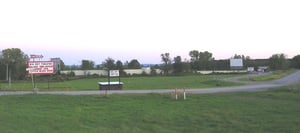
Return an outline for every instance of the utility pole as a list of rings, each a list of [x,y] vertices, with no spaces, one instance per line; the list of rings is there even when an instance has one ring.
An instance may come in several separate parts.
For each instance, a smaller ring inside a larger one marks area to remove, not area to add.
[[[9,69],[9,89],[11,89],[11,69]]]

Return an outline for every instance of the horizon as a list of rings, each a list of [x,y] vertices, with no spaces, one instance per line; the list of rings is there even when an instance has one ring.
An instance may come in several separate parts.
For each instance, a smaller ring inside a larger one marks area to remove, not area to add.
[[[60,57],[49,57],[45,56],[42,54],[32,54],[35,55],[41,55],[44,57],[42,58],[37,58],[38,61],[49,61],[53,58],[59,58],[63,61],[66,66],[71,66],[75,65],[76,66],[80,66],[82,60],[87,60],[92,61],[95,63],[95,67],[97,65],[101,65],[108,57],[111,58],[111,57],[109,56],[98,63],[94,60],[84,59],[78,59],[78,64],[67,64],[65,60]],[[260,60],[269,59],[272,55],[277,54],[283,54],[287,56],[287,59],[291,59],[294,57],[288,57],[288,55],[284,53],[275,53],[265,58],[253,58],[250,56],[249,56],[251,60]],[[160,61],[159,61],[156,63],[147,63],[141,62],[141,61],[137,59],[141,65],[157,65],[162,64],[161,58],[160,56]],[[227,58],[215,58],[213,55],[215,54],[213,53],[212,58],[214,58],[216,60],[230,60],[235,54]],[[119,60],[123,63],[127,62],[126,61],[130,62],[132,60],[137,58],[135,58],[127,60],[122,60],[114,58],[112,58],[115,62]],[[191,56],[190,58],[190,56],[186,58],[182,58],[182,62],[184,62],[186,60],[190,61]],[[29,57],[30,57],[31,54],[25,53],[22,49],[18,48],[23,51],[22,52]],[[175,58],[172,56],[169,57],[173,60]],[[244,54],[236,54],[238,55],[242,55]],[[206,52],[204,51],[198,51],[201,52]],[[298,54],[294,56],[300,55],[300,54]],[[246,57],[249,55],[244,55]],[[12,49],[10,48],[5,48],[8,49]],[[4,49],[0,49],[1,50],[0,52]],[[208,52],[210,52],[209,50]]]
[[[123,1],[119,0],[113,1],[80,1],[64,0],[42,1],[31,0],[25,1],[11,0],[0,2],[0,49],[15,48],[19,48],[26,54],[42,54],[47,59],[58,57],[62,59],[66,65],[70,65],[81,64],[81,60],[90,60],[95,62],[95,64],[100,64],[109,57],[123,62],[136,59],[142,64],[161,64],[161,53],[169,53],[172,59],[176,56],[181,56],[182,60],[189,59],[188,53],[192,50],[197,50],[202,52],[207,51],[213,54],[216,59],[228,59],[236,54],[248,56],[252,59],[266,59],[275,54],[285,53],[288,59],[300,54],[300,17],[300,1],[294,0],[284,1],[262,0],[245,1],[233,0],[224,1],[220,0],[212,1],[187,1],[159,0],[147,1],[133,0]]]

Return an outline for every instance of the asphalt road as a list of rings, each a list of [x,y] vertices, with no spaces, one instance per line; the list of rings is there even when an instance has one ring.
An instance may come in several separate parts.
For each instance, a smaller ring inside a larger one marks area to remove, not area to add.
[[[289,75],[285,77],[274,81],[266,82],[253,83],[253,82],[243,86],[225,87],[214,88],[188,89],[186,91],[187,94],[191,93],[196,94],[210,93],[231,92],[245,91],[249,92],[258,91],[262,91],[267,90],[271,88],[289,85],[291,84],[300,83],[300,70],[296,71],[296,72]],[[111,94],[137,94],[158,93],[174,93],[174,89],[164,89],[160,90],[125,90],[103,91],[98,91],[100,90],[94,91],[54,91],[44,92],[46,91],[40,92],[35,93],[37,94],[44,94],[65,95],[90,95]],[[0,91],[0,96],[3,95],[18,95],[29,94],[33,94],[33,92],[29,91]],[[182,89],[178,91],[180,91],[182,94],[183,90]],[[237,81],[236,79],[233,80]]]

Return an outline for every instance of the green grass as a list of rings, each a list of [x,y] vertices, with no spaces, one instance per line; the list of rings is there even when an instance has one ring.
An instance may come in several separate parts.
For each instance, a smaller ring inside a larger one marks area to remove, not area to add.
[[[296,70],[288,70],[284,71],[276,71],[270,74],[259,76],[250,78],[249,80],[254,81],[267,81],[279,79],[284,77],[294,72]]]
[[[276,89],[264,92],[246,93],[225,93],[213,94],[189,95],[185,101],[181,99],[176,101],[171,94],[118,95],[110,95],[106,97],[102,95],[80,96],[50,95],[32,95],[10,96],[0,96],[0,128],[3,133],[11,132],[38,133],[51,133],[60,132],[69,133],[84,132],[88,133],[99,132],[103,133],[110,132],[116,133],[121,132],[139,133],[143,132],[170,132],[174,133],[179,132],[186,132],[190,133],[195,132],[229,132],[227,133],[238,132],[277,133],[288,132],[292,133],[300,131],[300,85],[295,85]]]
[[[124,84],[123,89],[126,90],[132,90],[155,89],[165,89],[184,88],[182,87],[191,88],[206,88],[220,86],[218,87],[227,86],[242,85],[237,83],[227,82],[220,80],[216,79],[220,79],[234,75],[197,75],[199,76],[193,75],[195,76],[169,76],[147,77],[131,77],[121,78],[121,80]],[[73,80],[61,82],[50,82],[49,86],[50,86],[48,90],[48,83],[37,82],[37,87],[40,91],[57,90],[94,90],[98,90],[98,82],[107,82],[108,78],[95,78],[91,79],[87,79]],[[12,86],[13,90],[32,90],[32,83],[28,81],[29,82],[13,82]],[[5,84],[2,83],[2,90],[9,90],[7,83]],[[119,79],[112,79],[113,81],[117,81]]]

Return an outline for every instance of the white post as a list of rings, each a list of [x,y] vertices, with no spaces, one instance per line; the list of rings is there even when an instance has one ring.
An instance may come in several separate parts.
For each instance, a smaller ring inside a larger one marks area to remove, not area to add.
[[[177,88],[175,90],[175,99],[177,100],[178,99]]]
[[[33,92],[36,93],[35,85],[34,80],[33,74],[31,74],[32,84],[33,88]]]
[[[184,87],[184,94],[183,92],[184,96],[184,100],[186,100],[186,89]]]

